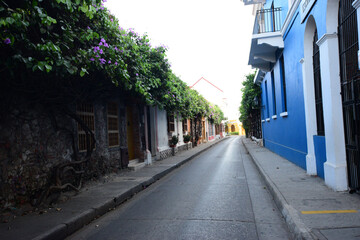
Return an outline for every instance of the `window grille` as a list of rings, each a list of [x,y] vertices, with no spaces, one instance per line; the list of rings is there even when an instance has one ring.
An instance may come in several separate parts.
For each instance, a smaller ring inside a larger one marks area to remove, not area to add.
[[[349,184],[350,190],[360,190],[360,71],[358,67],[358,30],[357,26],[358,22],[357,15],[357,10],[352,6],[353,0],[339,0],[339,6],[338,23],[340,63],[341,91],[343,111],[345,142],[347,165]]]
[[[272,90],[273,106],[273,115],[276,115],[276,99],[275,84],[274,73],[275,72],[271,71],[271,84]]]
[[[208,123],[208,127],[209,131],[208,129],[209,133],[209,136],[213,136],[214,135],[213,126],[214,125],[209,122]]]
[[[314,81],[315,99],[316,111],[317,129],[317,133],[320,137],[325,135],[324,127],[323,106],[322,96],[321,83],[320,62],[319,46],[315,43],[318,41],[317,29],[314,33],[313,44],[313,63]]]
[[[107,107],[108,131],[108,137],[109,147],[112,147],[119,146],[119,127],[118,120],[119,122],[118,115],[118,105],[115,103],[108,103]]]
[[[286,86],[285,68],[284,65],[284,57],[283,54],[280,58],[280,68],[281,80],[282,86],[281,84],[282,96],[282,100],[283,112],[287,112],[287,103]]]
[[[170,132],[174,132],[175,130],[175,119],[173,114],[172,113],[169,117],[168,115],[168,131]]]
[[[183,127],[183,132],[184,134],[187,130],[188,132],[188,125],[187,121],[189,121],[187,119],[183,119],[182,123]]]
[[[265,83],[265,102],[266,106],[265,104],[266,112],[266,118],[269,118],[270,117],[269,113],[269,109],[268,94],[268,85],[266,80]]]
[[[87,104],[83,103],[77,105],[77,114],[79,117],[90,130],[94,133],[95,128],[94,117],[94,108],[92,104]],[[86,133],[79,123],[77,127],[78,131],[78,145],[79,151],[86,151],[87,149]],[[90,147],[93,143],[93,140],[89,135],[90,139]]]

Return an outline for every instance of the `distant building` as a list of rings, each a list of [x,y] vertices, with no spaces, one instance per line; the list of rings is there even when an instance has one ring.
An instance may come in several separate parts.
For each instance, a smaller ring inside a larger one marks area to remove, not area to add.
[[[206,79],[202,77],[194,83],[190,88],[197,90],[202,96],[210,102],[219,106],[223,112],[226,118],[227,117],[229,116],[228,103],[227,97],[224,91]]]
[[[223,90],[218,87],[203,77],[202,77],[194,83],[190,88],[194,89],[200,93],[205,99],[213,104],[217,104],[223,112],[225,117],[229,116],[228,104],[226,96]],[[215,139],[220,138],[225,136],[225,132],[224,121],[218,126],[206,120],[205,123],[205,131],[206,139],[210,141]]]
[[[236,135],[240,135],[244,136],[245,135],[245,131],[242,125],[243,124],[238,121],[240,120],[227,120],[225,124],[225,132],[228,134]]]

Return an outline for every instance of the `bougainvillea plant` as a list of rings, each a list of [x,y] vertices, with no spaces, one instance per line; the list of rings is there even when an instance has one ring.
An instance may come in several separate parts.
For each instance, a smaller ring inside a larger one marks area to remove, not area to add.
[[[211,105],[197,92],[187,87],[185,83],[172,72],[170,64],[166,57],[166,46],[152,47],[149,38],[145,35],[141,36],[132,29],[126,30],[120,27],[117,19],[104,6],[102,0],[58,0],[44,1],[40,0],[24,1],[2,1],[0,3],[0,61],[1,67],[0,72],[4,80],[1,84],[2,89],[12,88],[21,91],[15,87],[21,85],[23,90],[32,94],[41,93],[44,99],[55,99],[55,95],[63,96],[58,100],[70,99],[81,100],[87,94],[99,95],[104,89],[104,83],[110,83],[122,90],[138,96],[147,104],[156,105],[170,112],[178,112],[185,117],[192,117],[196,115],[206,116],[219,122],[218,119],[222,118],[221,110]],[[68,91],[78,84],[88,91]],[[68,96],[73,92],[72,98]]]

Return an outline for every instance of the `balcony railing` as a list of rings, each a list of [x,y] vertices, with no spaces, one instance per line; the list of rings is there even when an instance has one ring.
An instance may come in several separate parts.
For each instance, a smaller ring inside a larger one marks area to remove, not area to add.
[[[258,10],[256,14],[255,22],[254,27],[253,34],[258,34],[272,32],[277,32],[281,30],[281,8],[273,8],[269,9],[266,9]]]

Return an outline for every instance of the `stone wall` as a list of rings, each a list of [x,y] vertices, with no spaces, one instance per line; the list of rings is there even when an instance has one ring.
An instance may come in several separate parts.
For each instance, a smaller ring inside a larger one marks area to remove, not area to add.
[[[72,133],[74,129],[74,125],[71,119],[57,115],[52,121],[42,108],[38,106],[33,109],[17,109],[1,117],[0,126],[0,204],[3,209],[7,207],[28,202],[32,204],[36,204],[41,196],[43,189],[47,188],[52,176],[53,167],[61,162],[72,161],[74,152],[72,147],[73,143]],[[58,130],[54,125],[56,119]]]
[[[50,111],[40,106],[30,106],[24,106],[2,115],[0,119],[0,206],[2,210],[27,203],[35,206],[45,201],[51,193],[50,188],[58,185],[57,177],[60,168],[70,163],[74,164],[85,159],[86,152],[79,153],[77,149],[77,123],[73,119],[55,111]],[[97,178],[104,174],[118,171],[121,165],[121,156],[120,147],[127,146],[126,138],[125,111],[124,104],[120,101],[115,99],[119,104],[119,128],[120,146],[108,148],[107,121],[107,101],[97,101],[94,105],[95,133],[96,146],[90,159],[84,163],[71,166],[77,171],[85,171],[78,177],[86,180]],[[70,171],[68,175],[74,177],[68,181],[75,181],[74,173]],[[62,183],[67,182],[65,174],[61,178]]]

